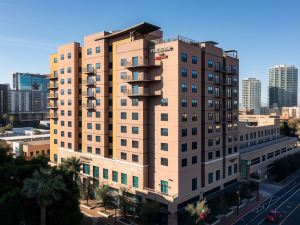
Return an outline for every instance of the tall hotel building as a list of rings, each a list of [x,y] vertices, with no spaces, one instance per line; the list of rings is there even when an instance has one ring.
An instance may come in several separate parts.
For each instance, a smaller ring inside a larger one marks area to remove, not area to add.
[[[260,114],[261,102],[261,81],[255,78],[247,78],[242,80],[242,101],[243,107],[247,110],[253,110],[254,112],[254,114]]]
[[[298,94],[298,70],[295,66],[283,65],[278,65],[273,67],[269,68],[269,108],[276,107],[276,106],[280,108],[284,107],[288,107],[297,106]]]
[[[167,39],[162,39],[162,32],[159,27],[146,23],[142,23],[127,29],[115,32],[101,32],[84,37],[84,47],[77,43],[71,43],[59,47],[58,52],[50,56],[50,89],[49,100],[51,127],[51,161],[59,163],[65,158],[75,156],[83,161],[83,176],[92,176],[97,183],[109,185],[112,191],[118,191],[123,185],[132,193],[137,204],[141,201],[153,200],[160,202],[166,211],[165,215],[160,216],[162,224],[177,224],[177,212],[188,203],[207,197],[223,189],[234,185],[238,179],[239,156],[238,149],[238,69],[239,63],[236,50],[224,51],[214,42],[198,42],[179,36]]]

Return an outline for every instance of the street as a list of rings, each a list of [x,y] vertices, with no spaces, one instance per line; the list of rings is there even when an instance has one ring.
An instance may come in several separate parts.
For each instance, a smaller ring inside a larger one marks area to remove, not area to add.
[[[266,200],[253,210],[240,219],[238,222],[234,223],[234,225],[266,225],[271,223],[265,221],[265,217],[267,213],[271,210],[278,210],[281,214],[277,222],[272,224],[291,225],[300,225],[300,186],[299,179],[285,187],[275,194],[271,198]]]

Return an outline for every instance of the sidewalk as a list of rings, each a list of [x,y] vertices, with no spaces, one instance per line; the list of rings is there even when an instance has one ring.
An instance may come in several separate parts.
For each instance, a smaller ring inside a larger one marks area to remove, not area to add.
[[[115,224],[115,220],[114,216],[109,218],[105,218],[105,217],[100,215],[97,211],[100,209],[98,208],[92,209],[88,209],[84,207],[80,206],[81,212],[85,214],[87,216],[92,217],[98,220],[99,221],[98,224],[101,225],[113,225]],[[117,221],[116,225],[124,225]]]
[[[244,207],[239,210],[239,215],[237,215],[237,213],[236,209],[234,209],[233,214],[228,217],[225,217],[225,216],[220,219],[220,223],[218,224],[227,225],[231,225],[238,221],[238,220],[244,216],[248,213],[250,212],[257,206],[266,200],[267,198],[261,195],[260,194],[260,199],[257,203],[256,199],[252,202],[248,202]]]

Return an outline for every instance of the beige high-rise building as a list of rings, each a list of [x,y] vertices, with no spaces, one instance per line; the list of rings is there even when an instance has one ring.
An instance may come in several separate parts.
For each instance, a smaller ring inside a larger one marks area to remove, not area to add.
[[[112,191],[119,192],[121,187],[126,187],[133,197],[136,204],[149,200],[159,201],[166,211],[160,217],[160,224],[176,224],[178,219],[178,210],[184,207],[190,202],[209,197],[219,191],[236,183],[239,174],[238,127],[238,103],[239,63],[236,50],[224,51],[214,42],[197,42],[180,36],[164,39],[159,27],[146,23],[142,23],[129,28],[115,32],[101,32],[84,37],[83,47],[78,43],[71,43],[58,47],[58,52],[50,56],[50,88],[49,101],[51,124],[51,161],[58,163],[69,156],[77,156],[83,163],[83,177],[94,177],[95,185],[102,184],[110,185]]]
[[[260,114],[261,102],[261,81],[255,78],[247,78],[242,80],[242,101],[243,107],[247,110],[253,110],[254,114]]]

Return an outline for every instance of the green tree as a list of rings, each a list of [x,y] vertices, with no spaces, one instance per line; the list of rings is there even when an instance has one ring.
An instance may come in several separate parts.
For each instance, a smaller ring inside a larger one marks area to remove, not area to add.
[[[13,129],[13,127],[14,123],[16,119],[15,116],[11,115],[9,117],[9,121]]]
[[[8,113],[4,113],[6,114],[3,114],[2,118],[5,119],[6,123],[7,126],[8,124],[8,120],[10,115]]]
[[[66,158],[60,165],[61,168],[66,170],[67,171],[71,173],[74,182],[79,180],[79,174],[81,170],[82,163],[81,163],[80,159],[79,159],[75,157],[68,157],[70,158]]]
[[[152,202],[148,202],[142,203],[140,211],[140,217],[142,221],[142,223],[146,225],[150,225],[155,224],[156,221],[154,220],[157,218],[157,214],[160,208],[160,204],[158,202],[150,201]]]
[[[93,185],[91,184],[92,180],[92,178],[88,177],[84,179],[83,180],[80,184],[80,192],[83,199],[86,200],[86,205],[89,206],[89,200],[92,195],[93,195]]]
[[[103,207],[104,207],[106,213],[106,211],[108,206],[110,205],[111,201],[111,196],[109,194],[109,190],[108,186],[104,185],[101,185],[96,191],[96,199],[100,201],[101,201]]]
[[[64,191],[66,187],[65,186],[62,176],[53,174],[53,169],[49,168],[41,168],[40,170],[36,170],[33,174],[33,178],[28,178],[24,180],[24,184],[22,192],[27,198],[31,198],[35,199],[40,207],[40,225],[46,225],[46,207],[52,204],[61,198],[61,191]]]
[[[205,224],[204,217],[205,216],[210,212],[209,208],[206,205],[206,200],[204,199],[202,200],[197,202],[196,205],[192,204],[187,205],[186,210],[190,215],[193,219],[194,217],[195,224]],[[203,215],[203,219],[202,217]]]
[[[124,187],[122,187],[121,190],[121,195],[119,195],[119,208],[121,211],[123,218],[124,216],[125,221],[127,221],[128,215],[130,211],[132,205],[130,201],[127,192],[128,194],[128,189]]]

